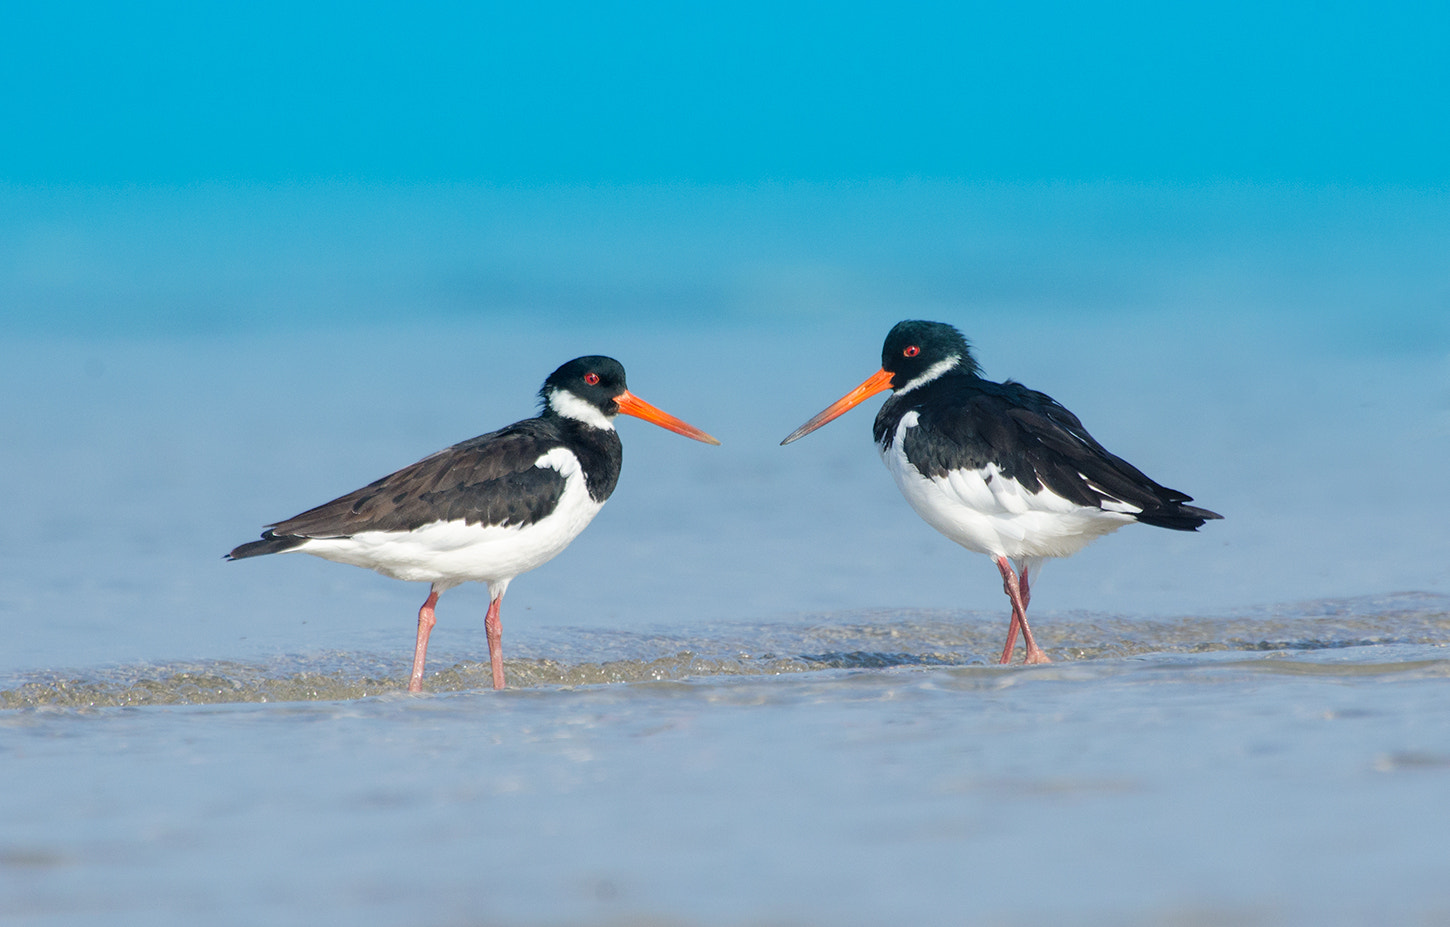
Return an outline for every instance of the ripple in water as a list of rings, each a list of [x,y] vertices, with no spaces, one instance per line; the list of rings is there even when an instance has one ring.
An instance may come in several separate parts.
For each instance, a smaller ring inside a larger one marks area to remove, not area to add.
[[[1021,671],[994,666],[1006,625],[1001,615],[964,612],[877,610],[766,625],[717,625],[689,635],[556,630],[515,649],[527,655],[505,661],[509,684],[516,689],[630,684],[728,677],[973,666],[996,673]],[[1450,597],[1410,594],[1397,596],[1304,603],[1227,617],[1187,617],[1169,620],[1074,614],[1039,618],[1039,640],[1058,664],[1095,663],[1154,654],[1200,656],[1245,653],[1255,658],[1212,664],[1288,674],[1359,675],[1404,671],[1442,672],[1450,661],[1418,659],[1395,662],[1309,661],[1291,659],[1296,654],[1399,644],[1450,645]],[[371,654],[333,653],[259,663],[225,661],[118,667],[88,672],[31,674],[0,690],[0,708],[88,708],[350,700],[406,691],[407,665]],[[489,689],[492,684],[485,649],[477,660],[462,660],[427,676],[427,691],[435,694]]]

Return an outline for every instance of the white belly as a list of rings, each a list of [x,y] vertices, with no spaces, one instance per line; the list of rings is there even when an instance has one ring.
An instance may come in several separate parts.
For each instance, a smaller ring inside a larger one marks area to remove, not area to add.
[[[1072,555],[1094,540],[1133,521],[1132,515],[1075,504],[1043,486],[1034,493],[1002,475],[993,463],[981,469],[956,469],[942,476],[927,478],[908,462],[902,449],[906,430],[916,425],[918,417],[915,412],[903,416],[891,445],[882,451],[883,460],[907,502],[928,524],[963,547],[980,553],[1028,561]]]
[[[539,459],[535,466],[556,468],[566,477],[566,487],[554,511],[536,523],[504,527],[469,524],[463,521],[438,522],[410,532],[365,531],[346,538],[310,540],[294,549],[338,562],[369,568],[397,580],[429,582],[449,587],[469,580],[497,584],[540,566],[557,555],[589,524],[604,504],[590,498],[579,463],[572,453],[557,448]]]

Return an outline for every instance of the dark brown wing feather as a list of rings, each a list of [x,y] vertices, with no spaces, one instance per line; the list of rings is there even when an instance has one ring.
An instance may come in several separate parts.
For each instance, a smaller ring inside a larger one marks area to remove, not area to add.
[[[539,458],[560,443],[549,423],[534,419],[454,445],[357,490],[271,526],[267,534],[274,538],[342,538],[364,531],[408,531],[436,521],[460,520],[479,525],[522,525],[541,519],[554,509],[565,489],[565,479],[555,468],[534,466]]]

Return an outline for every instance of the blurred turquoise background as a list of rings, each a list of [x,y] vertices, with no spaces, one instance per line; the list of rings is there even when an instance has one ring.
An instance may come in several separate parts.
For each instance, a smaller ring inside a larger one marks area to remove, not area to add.
[[[1151,613],[1450,588],[1439,463],[1450,437],[1450,112],[1450,15],[1442,5],[1000,6],[345,5],[77,4],[11,6],[0,17],[0,364],[11,403],[0,468],[43,481],[14,500],[0,545],[16,624],[7,658],[17,668],[53,657],[86,665],[96,652],[204,656],[217,642],[190,614],[255,631],[275,614],[231,595],[248,575],[211,560],[268,522],[350,489],[438,448],[530,414],[541,377],[570,355],[614,353],[641,395],[719,435],[726,446],[703,462],[661,435],[631,433],[621,496],[580,545],[627,546],[639,560],[621,571],[572,548],[533,599],[543,621],[574,623],[601,597],[614,623],[776,616],[818,608],[1001,605],[989,572],[923,527],[896,497],[871,450],[866,410],[787,452],[776,441],[872,369],[884,331],[904,316],[946,319],[965,329],[991,378],[1013,377],[1063,400],[1108,447],[1230,517],[1202,538],[1132,531],[1050,568],[1036,606]],[[366,574],[291,560],[262,568],[308,581],[410,601],[416,590]],[[62,597],[54,612],[108,633],[80,634],[43,620],[44,589]],[[645,561],[661,577],[649,596],[626,596]],[[156,589],[135,577],[187,585],[158,612]],[[298,629],[284,621],[262,645],[289,647]],[[341,598],[331,604],[338,624],[359,614]],[[815,574],[780,569],[814,557]]]
[[[0,880],[5,924],[681,924],[1312,925],[1446,922],[1450,660],[1450,8],[1443,4],[503,4],[61,3],[9,3],[0,12],[0,624]],[[953,321],[973,340],[987,376],[1016,379],[1059,398],[1111,450],[1226,517],[1193,535],[1132,526],[1033,578],[1034,625],[1054,667],[988,667],[1007,624],[997,571],[926,527],[902,501],[869,442],[875,402],[785,449],[779,438],[874,371],[887,328],[905,316]],[[502,618],[510,679],[552,679],[494,694],[469,667],[486,658],[483,588],[460,586],[440,603],[426,696],[401,694],[424,588],[311,558],[220,559],[263,527],[451,444],[533,413],[539,382],[564,359],[588,352],[620,357],[634,392],[722,439],[715,449],[627,420],[619,491],[567,552],[512,584]]]
[[[476,182],[499,184],[737,183],[922,178],[968,181],[1093,181],[1441,185],[1450,169],[1450,8],[1438,3],[951,3],[509,4],[246,3],[72,2],[10,4],[0,18],[0,178],[11,184],[185,185],[200,182]]]

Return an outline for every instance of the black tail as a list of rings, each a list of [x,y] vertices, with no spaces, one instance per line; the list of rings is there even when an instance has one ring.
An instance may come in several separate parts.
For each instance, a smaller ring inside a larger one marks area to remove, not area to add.
[[[1135,516],[1138,522],[1154,526],[1183,531],[1194,531],[1209,520],[1223,519],[1222,515],[1205,509],[1187,505],[1178,504],[1161,509],[1145,511]]]
[[[262,536],[260,540],[247,543],[239,546],[226,555],[224,559],[235,560],[256,556],[287,551],[298,547],[308,539],[303,537],[291,536],[276,536],[270,528]]]

